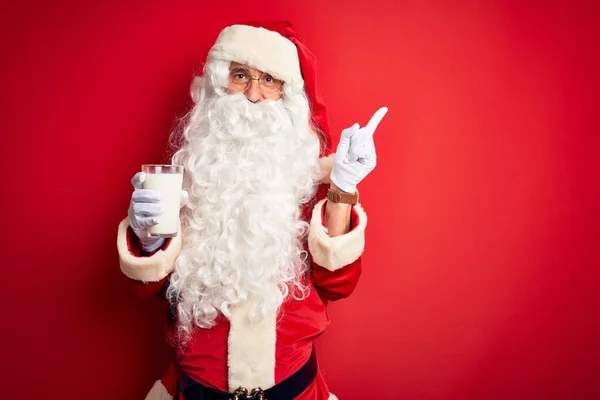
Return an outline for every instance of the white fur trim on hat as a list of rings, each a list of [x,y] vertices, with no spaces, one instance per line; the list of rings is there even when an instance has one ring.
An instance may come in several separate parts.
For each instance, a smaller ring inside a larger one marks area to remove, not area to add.
[[[119,225],[118,232],[117,245],[120,261],[120,266],[123,273],[128,277],[135,280],[146,282],[158,282],[173,271],[175,261],[179,254],[181,247],[181,238],[180,233],[175,237],[170,240],[172,240],[166,250],[160,250],[149,257],[137,257],[130,252],[127,241],[127,232],[129,225],[129,221],[126,217]]]
[[[232,25],[222,30],[208,55],[207,61],[218,60],[231,61],[241,63],[273,75],[276,79],[280,79],[289,84],[294,85],[303,83],[298,54],[296,47],[291,41],[280,34],[263,28],[244,25]]]
[[[334,237],[330,237],[327,233],[326,229],[323,225],[322,216],[322,208],[327,200],[324,199],[317,203],[314,208],[312,214],[308,239],[309,250],[314,262],[320,266],[325,268],[331,271],[335,271],[357,260],[363,252],[365,243],[365,230],[367,222],[367,217],[362,207],[358,204],[353,206],[358,215],[359,223],[348,233]]]

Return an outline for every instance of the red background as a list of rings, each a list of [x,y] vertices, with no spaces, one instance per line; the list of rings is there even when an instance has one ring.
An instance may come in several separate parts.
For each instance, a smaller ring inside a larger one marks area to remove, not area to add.
[[[380,105],[390,109],[375,135],[380,164],[361,186],[361,199],[370,217],[363,277],[354,296],[331,306],[332,325],[318,346],[330,388],[342,399],[600,399],[600,251],[600,184],[598,94],[598,7],[591,2],[480,2],[310,1],[82,2],[71,0],[55,2],[3,2],[0,14],[0,101],[5,183],[2,198],[4,252],[2,292],[2,398],[97,399],[140,399],[163,371],[168,349],[164,346],[157,301],[137,298],[128,290],[118,268],[115,238],[118,221],[125,216],[131,192],[129,180],[142,163],[160,161],[172,123],[189,107],[188,86],[220,29],[239,20],[290,19],[319,60],[319,78],[336,141],[342,128],[357,122],[364,124]]]

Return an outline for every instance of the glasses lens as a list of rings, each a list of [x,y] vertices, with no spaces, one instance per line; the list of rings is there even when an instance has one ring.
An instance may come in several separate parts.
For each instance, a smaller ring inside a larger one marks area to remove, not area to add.
[[[246,73],[238,71],[232,71],[229,76],[229,80],[232,86],[236,89],[244,89],[248,84],[250,80]]]
[[[283,81],[273,78],[271,75],[265,74],[260,77],[260,81],[261,87],[264,91],[269,93],[272,92],[278,91],[282,88]]]

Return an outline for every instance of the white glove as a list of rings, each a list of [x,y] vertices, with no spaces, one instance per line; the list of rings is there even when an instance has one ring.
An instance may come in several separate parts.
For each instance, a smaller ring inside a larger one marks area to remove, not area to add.
[[[351,193],[356,192],[356,186],[376,167],[376,155],[373,136],[378,125],[388,111],[388,107],[382,107],[374,114],[366,126],[362,129],[357,123],[349,128],[343,130],[340,139],[334,158],[332,171],[330,177],[332,183],[344,192]]]
[[[161,201],[163,196],[160,191],[141,188],[145,178],[145,173],[139,172],[134,175],[131,181],[134,188],[128,212],[129,222],[132,229],[140,241],[141,247],[147,252],[153,252],[159,249],[165,242],[164,238],[149,236],[147,230],[148,228],[157,224],[160,222],[158,217],[164,212],[164,206]],[[182,189],[180,204],[181,208],[187,203],[188,197],[188,193]]]

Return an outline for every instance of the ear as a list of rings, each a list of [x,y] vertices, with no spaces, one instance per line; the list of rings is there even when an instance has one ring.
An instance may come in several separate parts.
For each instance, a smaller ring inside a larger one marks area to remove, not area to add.
[[[330,154],[329,156],[323,157],[320,158],[319,161],[321,169],[321,174],[320,183],[325,184],[329,184],[330,182],[330,176],[333,166],[333,162],[334,154]]]

